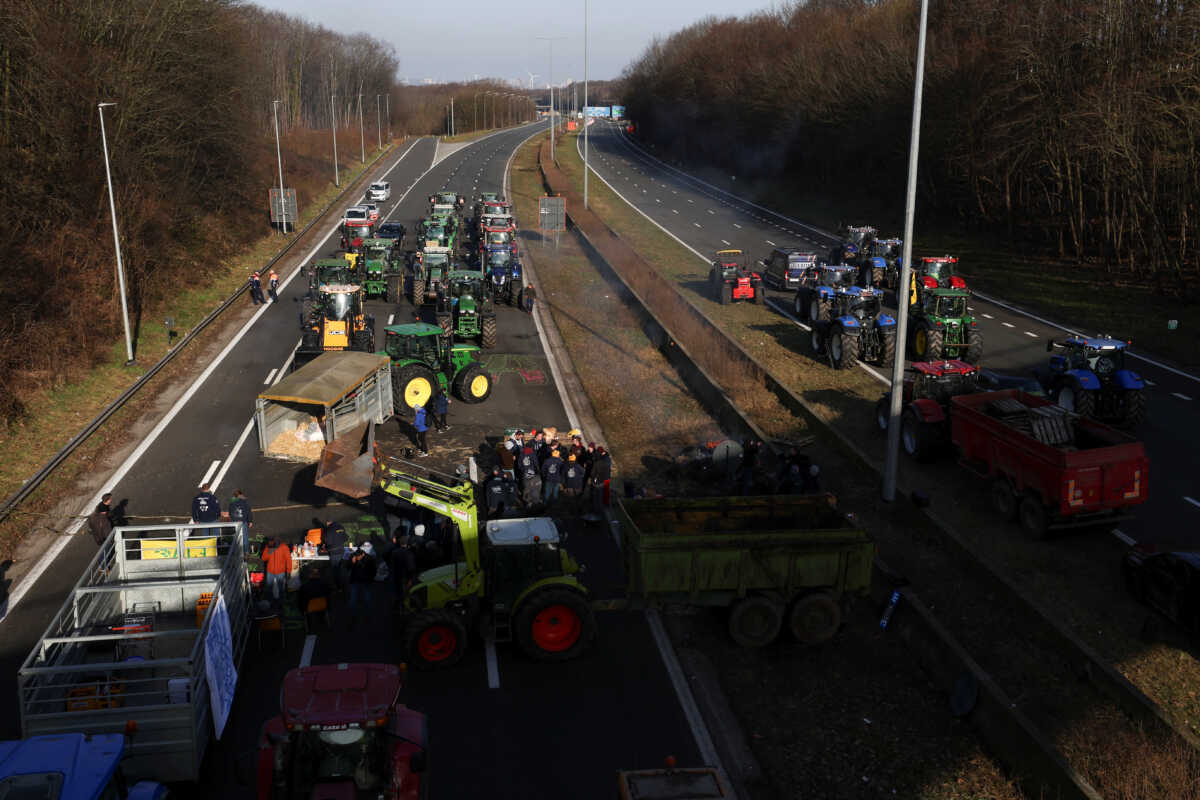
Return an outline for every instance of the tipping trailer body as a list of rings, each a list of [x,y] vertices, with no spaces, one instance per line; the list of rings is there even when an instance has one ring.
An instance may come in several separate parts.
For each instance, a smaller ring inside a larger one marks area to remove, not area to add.
[[[809,591],[822,590],[835,599],[868,594],[875,546],[866,531],[856,527],[838,510],[832,494],[804,496],[765,496],[686,499],[618,500],[613,509],[620,526],[627,581],[628,603],[634,607],[655,607],[669,602],[723,607],[753,592],[772,592],[786,603]]]
[[[250,592],[239,522],[171,526],[132,526],[113,529],[17,673],[22,736],[122,734],[133,731],[121,767],[132,780],[195,781],[214,730],[212,694],[225,714],[229,710],[248,633]],[[209,659],[219,685],[210,692]]]
[[[978,474],[1009,481],[1017,496],[1035,495],[1050,515],[1049,528],[1086,524],[1145,502],[1148,496],[1148,460],[1142,443],[1130,435],[1094,420],[1064,413],[1046,399],[1013,388],[1000,391],[956,396],[951,399],[952,440],[960,452],[962,463]]]

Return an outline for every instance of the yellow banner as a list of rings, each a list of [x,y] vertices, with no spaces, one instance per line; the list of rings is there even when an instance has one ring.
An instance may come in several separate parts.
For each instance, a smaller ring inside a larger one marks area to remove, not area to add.
[[[145,539],[140,541],[142,560],[157,559],[174,559],[178,557],[175,540],[165,540]],[[214,557],[218,556],[217,543],[217,538],[188,539],[185,544],[185,558],[201,558]]]

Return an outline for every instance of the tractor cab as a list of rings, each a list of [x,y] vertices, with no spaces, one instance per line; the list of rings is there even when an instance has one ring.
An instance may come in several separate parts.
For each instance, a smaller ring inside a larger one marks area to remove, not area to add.
[[[945,406],[953,396],[978,392],[978,367],[962,360],[950,360],[931,362],[914,362],[904,378],[906,400],[931,399]]]
[[[1081,337],[1073,336],[1061,341],[1051,341],[1047,343],[1047,352],[1051,352],[1055,349],[1064,349],[1064,354],[1050,356],[1050,367],[1052,371],[1063,372],[1070,370],[1090,370],[1101,380],[1112,377],[1119,371],[1126,369],[1126,351],[1130,342],[1106,337]]]
[[[447,191],[443,191],[434,194],[429,197],[430,206],[439,209],[446,209],[451,213],[456,213],[465,204],[465,198],[453,192]]]
[[[949,256],[941,257],[925,257],[921,259],[914,277],[920,289],[948,288],[966,290],[967,286],[965,280],[956,274],[956,265],[959,259]]]
[[[401,668],[390,664],[355,664],[339,663],[297,668],[286,674],[280,693],[281,714],[265,723],[260,739],[257,772],[258,798],[294,798],[417,797],[421,792],[421,776],[427,765],[428,738],[426,716],[400,704]]]
[[[385,352],[393,361],[416,360],[429,364],[436,364],[442,362],[444,350],[442,339],[445,333],[441,327],[422,322],[388,326],[385,330]]]
[[[857,277],[857,269],[851,266],[843,265],[831,265],[827,264],[820,266],[813,270],[813,281],[816,285],[828,287],[835,289],[840,288],[854,288]]]
[[[480,250],[492,247],[508,247],[514,250],[516,246],[514,234],[514,230],[510,227],[487,226],[483,229],[480,239]]]
[[[838,286],[833,299],[833,317],[852,316],[861,323],[871,323],[881,315],[883,290],[853,286],[847,287]]]
[[[866,247],[865,254],[869,257],[880,257],[890,262],[897,261],[902,257],[903,241],[898,238],[892,238],[890,239],[875,239]]]
[[[368,273],[380,273],[386,268],[392,257],[393,247],[393,241],[389,239],[375,238],[363,239],[360,249],[361,262],[365,262],[365,268]]]
[[[1128,428],[1136,427],[1145,416],[1144,381],[1137,372],[1127,368],[1126,355],[1130,341],[1116,339],[1106,336],[1094,337],[1072,336],[1060,341],[1052,340],[1046,344],[1048,353],[1060,348],[1064,353],[1051,355],[1048,369],[1035,370],[1035,374],[1051,398],[1061,407],[1084,416],[1111,421]]]
[[[362,240],[373,236],[375,228],[375,223],[370,217],[370,212],[366,207],[354,206],[345,210],[341,225],[341,247],[345,250],[356,249],[361,246]]]
[[[965,291],[953,289],[934,289],[923,294],[922,305],[925,312],[925,316],[942,320],[955,320],[968,316],[967,302],[969,296]]]
[[[147,780],[132,785],[123,774],[120,765],[126,754],[127,738],[121,734],[98,734],[65,733],[34,736],[26,739],[0,742],[0,798],[7,800],[36,800],[61,798],[65,800],[160,800],[167,796],[167,787]]]
[[[315,293],[323,286],[334,284],[348,284],[352,282],[353,272],[352,265],[344,258],[337,259],[319,259],[313,262],[308,271],[310,292]]]
[[[844,241],[855,245],[859,252],[865,251],[869,243],[874,240],[878,232],[874,227],[864,225],[862,226],[849,226],[844,229],[842,233],[842,237]]]
[[[717,250],[712,265],[725,279],[740,278],[749,278],[748,259],[742,250],[736,249]]]
[[[319,287],[318,304],[321,312],[327,320],[345,321],[361,315],[363,311],[361,287],[354,284],[329,284]]]

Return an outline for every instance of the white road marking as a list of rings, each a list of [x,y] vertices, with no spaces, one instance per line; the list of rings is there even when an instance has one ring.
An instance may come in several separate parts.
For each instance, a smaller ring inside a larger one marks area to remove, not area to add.
[[[491,690],[500,688],[500,678],[498,668],[498,659],[494,641],[489,638],[485,642],[485,649],[486,665],[488,680],[488,686]]]
[[[768,245],[772,246],[776,246],[776,243],[770,240],[765,240]]]
[[[742,227],[741,225],[737,223],[733,223],[734,227],[739,229]]]
[[[715,213],[712,209],[708,209],[707,212],[708,213],[711,215],[715,215]]]
[[[316,642],[317,636],[312,633],[306,636],[299,664],[299,667],[303,668],[311,665],[312,657]]]
[[[1184,496],[1184,500],[1193,505],[1200,508],[1200,501],[1198,501],[1189,496]]]
[[[728,240],[722,239],[721,238],[722,243],[726,245],[730,245],[731,244]]]
[[[221,464],[221,460],[217,459],[212,462],[202,478],[197,485],[202,486],[208,484],[213,475]]]
[[[971,307],[969,306],[967,307],[968,311],[973,311],[975,310],[974,307]]]
[[[672,209],[672,213],[677,214],[679,213],[678,210],[674,209]]]
[[[662,202],[661,199],[657,198],[655,198],[655,199],[657,203],[661,203]]]
[[[695,227],[699,228],[703,227],[698,222],[694,222],[692,223],[696,226]]]
[[[277,368],[270,371],[263,382],[264,385],[268,385],[271,384],[273,378],[277,372]]]
[[[1173,392],[1171,395],[1185,401],[1191,401],[1192,399],[1191,397],[1181,393]]]
[[[1024,334],[1032,338],[1039,338],[1038,334],[1028,331],[1024,331]]]
[[[389,326],[392,325],[394,320],[395,314],[393,313],[388,316],[387,323],[385,323]]]
[[[690,203],[694,203],[694,201],[693,200],[689,198],[687,201]]]
[[[1157,386],[1158,385],[1154,382],[1148,379],[1143,379],[1145,384],[1148,386],[1153,387]]]
[[[1002,322],[1002,325],[1008,328],[1015,328],[1015,325],[1012,324],[1008,322]]]
[[[1136,541],[1118,529],[1113,529],[1112,534],[1126,545],[1131,546],[1135,546]]]
[[[988,313],[984,313],[981,315],[985,318],[990,319],[994,319],[993,315],[987,314]]]

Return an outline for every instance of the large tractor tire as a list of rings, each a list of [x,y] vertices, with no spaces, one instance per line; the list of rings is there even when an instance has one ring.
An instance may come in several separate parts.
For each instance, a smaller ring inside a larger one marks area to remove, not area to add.
[[[468,644],[466,628],[459,616],[453,612],[443,609],[422,611],[414,615],[405,628],[404,637],[409,663],[418,669],[429,670],[449,667],[459,662],[465,654]]]
[[[1083,389],[1078,383],[1071,382],[1060,387],[1056,400],[1057,405],[1067,411],[1073,412],[1083,417],[1093,417],[1095,412],[1096,394],[1094,390]]]
[[[831,364],[836,370],[851,369],[857,364],[860,342],[858,336],[845,330],[841,325],[837,324],[833,326],[828,339],[828,350]]]
[[[829,300],[814,296],[810,302],[809,315],[810,321],[818,322],[817,321],[823,322],[830,321],[832,305]]]
[[[1124,390],[1123,399],[1121,424],[1125,427],[1131,429],[1135,428],[1141,423],[1145,416],[1145,399],[1143,390],[1139,389]]]
[[[824,326],[817,324],[812,324],[810,340],[811,353],[813,357],[818,359],[824,350],[825,345],[823,331]]]
[[[1021,499],[1019,507],[1019,515],[1021,527],[1028,536],[1036,540],[1044,539],[1048,533],[1049,523],[1049,513],[1039,497],[1032,493],[1026,493]]]
[[[387,287],[386,302],[393,304],[397,303],[402,299],[404,281],[402,276],[392,276],[388,278]]]
[[[453,316],[451,312],[436,312],[436,322],[442,329],[445,335],[450,336],[453,334]]]
[[[522,603],[515,617],[515,631],[517,640],[523,652],[534,660],[546,662],[560,662],[575,658],[590,646],[596,635],[596,625],[593,611],[586,598],[579,592],[566,588],[548,588],[536,592]]]
[[[438,383],[433,371],[423,364],[410,364],[393,373],[393,390],[394,404],[397,410],[412,413],[416,406],[427,404],[433,398]]]
[[[963,360],[973,365],[977,365],[981,362],[983,354],[983,347],[982,336],[980,332],[976,330],[969,330],[967,337],[967,345],[963,356]]]
[[[762,647],[775,640],[782,626],[783,620],[783,611],[780,604],[765,596],[753,595],[737,601],[730,611],[728,626],[731,637],[740,646],[748,648]]]
[[[875,418],[878,430],[884,433],[886,433],[889,426],[891,409],[890,404],[890,397],[885,396],[876,403],[875,412]]]
[[[485,349],[495,348],[497,340],[497,321],[495,316],[483,316],[481,320],[480,346]]]
[[[809,302],[808,293],[803,289],[799,289],[794,297],[793,304],[793,311],[797,318],[802,322],[807,321],[809,310]]]
[[[881,341],[879,366],[888,366],[894,363],[896,347],[896,328],[890,328],[879,333]]]
[[[365,329],[353,332],[351,338],[351,350],[362,352],[374,352],[374,333],[373,329]]]
[[[997,477],[991,482],[990,493],[993,509],[1002,521],[1010,522],[1017,518],[1019,504],[1019,499],[1008,479],[1003,477]]]
[[[793,637],[804,644],[818,644],[829,640],[835,635],[841,624],[841,607],[833,597],[825,592],[815,592],[799,598],[794,602],[788,616],[788,624]]]
[[[922,461],[927,458],[933,447],[933,432],[931,426],[922,421],[916,412],[910,407],[903,412],[901,420],[901,443],[907,455],[916,461]]]
[[[474,363],[463,368],[454,379],[454,391],[464,402],[473,404],[485,401],[490,395],[492,388],[491,376],[478,364]]]
[[[926,361],[925,362],[941,360],[943,347],[943,334],[927,323],[923,323],[916,328],[913,340],[913,360]]]
[[[720,305],[729,305],[732,301],[732,284],[723,281],[720,285]]]
[[[514,307],[518,305],[520,294],[519,290],[512,289],[510,284],[507,294],[507,302],[510,307]]]
[[[753,302],[760,305],[765,304],[764,285],[761,280],[752,281],[753,295]]]
[[[426,296],[426,285],[423,279],[414,277],[412,283],[412,302],[414,306],[419,307],[425,304]]]

